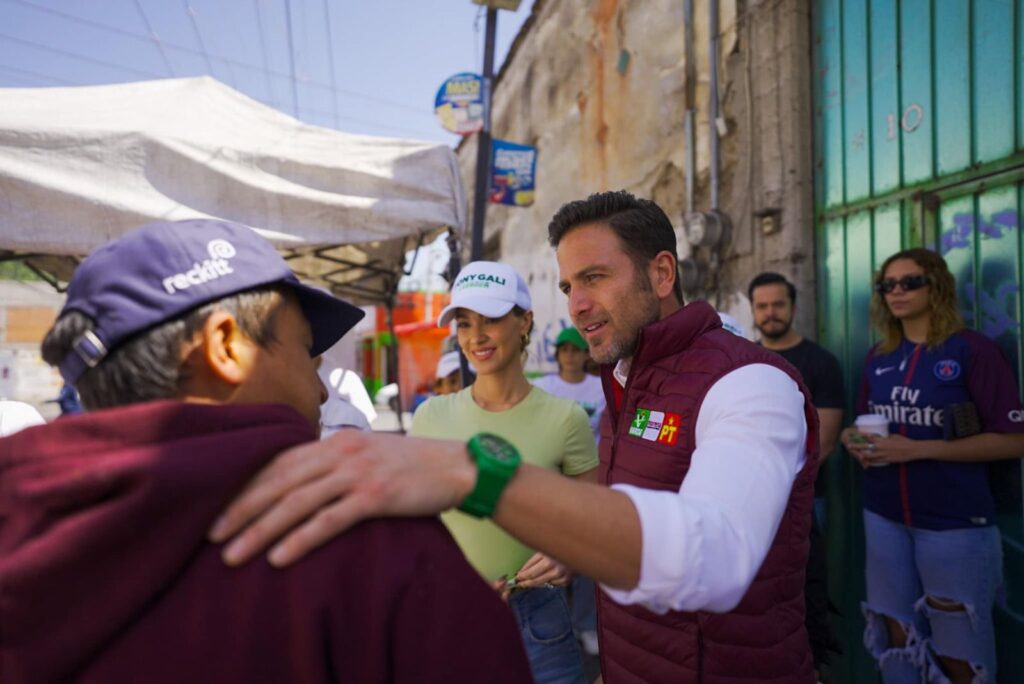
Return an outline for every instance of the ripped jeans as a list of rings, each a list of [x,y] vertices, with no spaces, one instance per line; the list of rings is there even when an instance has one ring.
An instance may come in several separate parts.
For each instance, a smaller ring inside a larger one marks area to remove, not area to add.
[[[996,654],[992,609],[1002,582],[1002,552],[999,531],[995,526],[937,531],[909,527],[864,510],[867,596],[863,609],[867,624],[864,637],[865,645],[878,662],[885,684],[920,683],[949,684],[940,664],[940,655],[970,664],[976,683],[995,682]],[[904,648],[892,648],[883,616],[901,623],[907,638]],[[949,611],[933,607],[934,603],[950,605]]]

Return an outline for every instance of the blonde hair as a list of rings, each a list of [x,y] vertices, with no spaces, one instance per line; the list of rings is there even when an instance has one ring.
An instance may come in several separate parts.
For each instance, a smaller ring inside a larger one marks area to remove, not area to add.
[[[929,323],[926,343],[928,347],[935,347],[965,327],[958,305],[955,280],[942,256],[933,251],[921,248],[913,248],[898,252],[888,257],[873,277],[873,286],[884,280],[886,271],[892,262],[899,260],[910,260],[922,268],[928,280],[929,292],[928,303]],[[884,295],[876,290],[872,294],[870,311],[872,321],[882,338],[879,347],[881,353],[890,353],[898,347],[904,336],[902,322],[891,313],[885,302]]]

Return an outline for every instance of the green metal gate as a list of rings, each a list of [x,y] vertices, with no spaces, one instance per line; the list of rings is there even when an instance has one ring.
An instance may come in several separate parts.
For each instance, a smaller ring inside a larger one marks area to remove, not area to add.
[[[1021,236],[1024,196],[1024,11],[1019,0],[816,0],[814,7],[815,202],[817,219],[819,341],[841,358],[848,390],[848,420],[864,357],[874,338],[867,319],[872,273],[888,255],[904,247],[925,246],[942,252],[956,277],[966,323],[999,343],[1020,378],[1024,358],[1022,278],[1024,247]],[[828,532],[831,594],[843,613],[841,636],[846,652],[834,670],[842,682],[875,682],[875,670],[862,645],[863,620],[858,606],[864,595],[860,467],[845,455],[835,455],[825,467],[829,501]],[[1001,682],[1024,682],[1024,518],[1019,460],[993,466],[993,487],[998,499],[1004,544],[1007,602],[997,615]]]

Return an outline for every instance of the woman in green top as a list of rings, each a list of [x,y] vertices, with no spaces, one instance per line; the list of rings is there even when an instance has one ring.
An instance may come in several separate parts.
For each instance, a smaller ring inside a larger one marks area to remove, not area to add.
[[[596,481],[597,451],[585,412],[573,401],[554,397],[531,385],[524,374],[524,357],[533,323],[530,295],[524,280],[509,266],[493,262],[479,261],[468,264],[454,281],[451,304],[443,310],[438,324],[444,326],[455,318],[459,345],[476,372],[476,382],[457,393],[435,397],[422,404],[413,418],[412,435],[464,440],[481,431],[496,434],[515,444],[524,461],[562,472],[567,476]],[[581,652],[573,634],[564,588],[573,576],[567,568],[521,544],[488,520],[481,520],[455,510],[441,516],[471,563],[486,580],[507,597],[520,627],[537,684],[583,682]]]

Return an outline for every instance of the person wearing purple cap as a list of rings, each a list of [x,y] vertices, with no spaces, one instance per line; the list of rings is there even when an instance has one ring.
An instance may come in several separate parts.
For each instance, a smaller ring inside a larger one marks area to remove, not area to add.
[[[283,572],[262,561],[234,571],[220,561],[221,550],[206,540],[206,530],[232,495],[281,450],[316,440],[326,390],[317,374],[317,359],[364,315],[360,309],[299,282],[273,247],[250,228],[220,220],[149,224],[99,248],[79,265],[70,283],[66,305],[43,343],[43,357],[79,390],[86,412],[0,440],[0,668],[5,683],[79,680],[168,682],[197,681],[409,682],[528,681],[529,669],[513,618],[495,594],[472,570],[443,526],[432,517],[371,522]]]

